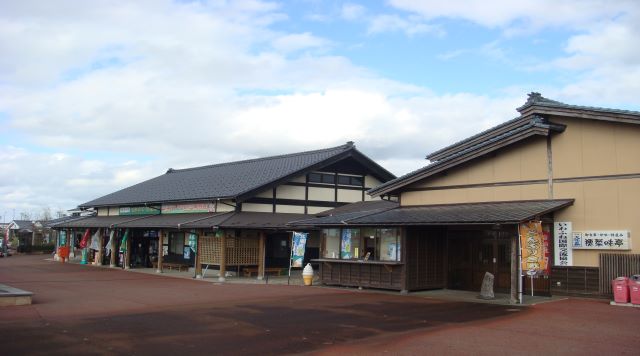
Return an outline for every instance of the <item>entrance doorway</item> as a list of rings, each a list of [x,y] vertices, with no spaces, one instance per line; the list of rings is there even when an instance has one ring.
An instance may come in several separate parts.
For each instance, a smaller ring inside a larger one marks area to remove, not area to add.
[[[289,268],[289,260],[291,251],[290,242],[291,234],[284,232],[282,233],[272,233],[266,235],[265,252],[265,266],[268,268]]]
[[[494,277],[494,290],[498,292],[509,292],[511,283],[511,239],[515,238],[512,233],[506,231],[486,230],[449,230],[448,237],[448,288],[466,290],[479,291],[486,272],[492,273]]]

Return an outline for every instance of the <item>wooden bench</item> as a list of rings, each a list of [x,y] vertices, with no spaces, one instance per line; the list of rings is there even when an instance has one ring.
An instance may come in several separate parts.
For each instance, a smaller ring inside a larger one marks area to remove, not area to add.
[[[250,277],[254,274],[257,276],[259,272],[259,268],[257,267],[244,267],[243,272],[245,277]],[[265,275],[268,274],[274,274],[279,276],[281,274],[282,268],[275,268],[271,267],[273,268],[265,268],[264,271]]]
[[[167,262],[163,262],[162,266],[164,271],[164,269],[166,269],[170,270],[187,271],[189,270],[189,266],[185,264]],[[153,260],[152,265],[154,269],[157,269],[158,265],[158,261],[154,261]]]

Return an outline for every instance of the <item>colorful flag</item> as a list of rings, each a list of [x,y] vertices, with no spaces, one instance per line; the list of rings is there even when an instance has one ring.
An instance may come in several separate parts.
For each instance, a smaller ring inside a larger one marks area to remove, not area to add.
[[[91,239],[90,248],[94,250],[99,250],[100,248],[100,235],[101,229],[98,229],[93,235]]]
[[[106,246],[105,251],[107,256],[111,256],[110,255],[112,251],[112,245],[114,237],[115,231],[113,229],[110,231],[109,240]]]
[[[291,267],[302,267],[305,251],[306,244],[308,233],[293,232],[293,239],[291,259],[292,259]]]
[[[542,229],[542,223],[539,221],[533,221],[520,224],[519,229],[520,234],[522,267],[523,271],[529,271],[537,273],[540,273],[546,270],[546,265],[544,243],[544,237]]]
[[[128,227],[125,231],[125,232],[120,245],[120,252],[124,252],[123,253],[127,251],[127,242],[129,231]]]
[[[91,229],[87,228],[82,238],[81,239],[79,246],[82,249],[86,248],[90,234],[90,230]]]

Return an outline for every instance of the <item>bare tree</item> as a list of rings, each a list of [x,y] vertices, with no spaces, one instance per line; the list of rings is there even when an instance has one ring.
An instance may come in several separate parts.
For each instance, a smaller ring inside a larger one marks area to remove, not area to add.
[[[51,210],[48,206],[42,209],[42,213],[41,220],[46,221],[50,220],[52,219],[52,215]]]
[[[59,207],[58,208],[55,214],[56,216],[56,218],[60,218],[64,217],[65,213],[63,209]]]
[[[28,212],[20,212],[20,220],[31,220],[31,214]]]

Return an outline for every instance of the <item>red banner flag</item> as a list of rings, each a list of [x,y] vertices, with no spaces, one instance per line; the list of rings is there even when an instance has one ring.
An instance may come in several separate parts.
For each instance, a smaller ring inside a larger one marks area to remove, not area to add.
[[[87,247],[89,236],[90,238],[90,229],[86,229],[86,230],[80,242],[80,248],[84,249],[85,248]]]

